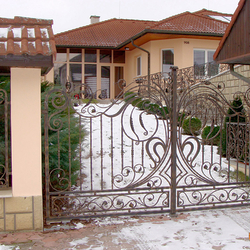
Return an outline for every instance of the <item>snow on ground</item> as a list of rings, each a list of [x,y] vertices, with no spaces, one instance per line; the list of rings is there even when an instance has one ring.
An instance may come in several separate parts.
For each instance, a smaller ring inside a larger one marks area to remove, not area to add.
[[[91,104],[85,108],[82,106],[77,107],[77,111],[85,117],[83,120],[85,128],[89,133],[85,140],[83,145],[84,151],[82,155],[83,159],[82,173],[86,177],[82,185],[82,190],[91,190],[112,189],[114,184],[118,188],[122,188],[133,183],[132,178],[135,178],[134,183],[139,178],[143,179],[155,171],[154,176],[158,177],[163,170],[165,171],[170,165],[169,156],[170,158],[170,125],[169,120],[156,119],[155,115],[146,113],[139,110],[131,105],[123,109],[124,102],[120,102],[114,105],[106,104]],[[199,143],[200,137],[183,136],[180,129],[178,136],[179,147],[185,144],[183,151],[178,148],[177,158],[177,163],[178,167],[185,166],[190,174],[192,172],[206,178],[211,181],[225,182],[227,175],[221,175],[221,170],[228,171],[229,168],[226,161],[218,155],[216,146],[202,145]],[[162,182],[161,186],[169,186],[170,178],[169,180],[166,174],[164,178],[160,177]],[[125,178],[124,169],[130,170],[131,175],[131,179]],[[142,168],[143,175],[141,177],[136,170]],[[184,179],[181,179],[179,184],[184,183]],[[106,115],[99,115],[104,112]],[[212,170],[217,168],[217,172]],[[189,166],[185,163],[188,161]]]
[[[230,220],[221,221],[221,219],[216,218],[217,214],[222,215],[220,211],[214,212],[209,211],[206,214],[198,212],[192,212],[191,219],[186,219],[175,221],[173,220],[162,223],[157,223],[151,222],[131,227],[124,228],[119,232],[113,235],[119,238],[121,234],[129,242],[136,242],[135,249],[181,249],[225,249],[230,250],[241,249],[246,246],[250,246],[250,243],[246,241],[248,235],[245,230],[238,225],[235,225],[235,222]]]
[[[76,223],[78,229],[72,229],[56,231],[21,233],[16,232],[1,239],[11,237],[12,240],[10,245],[0,245],[0,250],[34,249],[73,250],[79,249],[106,250],[179,250],[187,249],[202,250],[233,250],[250,249],[250,242],[249,238],[250,226],[250,216],[249,207],[242,207],[240,208],[232,208],[178,213],[176,217],[171,217],[167,214],[150,215],[129,217],[108,217],[95,219],[86,224],[80,221]]]
[[[79,249],[81,245],[86,247],[83,249],[110,249],[161,250],[169,249],[180,250],[186,249],[207,250],[216,249],[223,250],[250,249],[250,242],[249,238],[250,226],[250,217],[244,215],[249,214],[248,208],[241,208],[237,209],[227,209],[189,212],[178,214],[178,217],[172,218],[166,215],[146,216],[140,216],[137,222],[131,223],[124,222],[124,224],[117,222],[117,220],[123,220],[123,218],[118,219],[114,218],[97,219],[95,222],[97,229],[95,230],[94,237],[91,237],[74,240],[70,243],[73,249]],[[241,221],[245,221],[248,226],[242,227]],[[113,225],[110,230],[109,225]],[[112,242],[107,243],[108,240]],[[104,230],[106,227],[107,231]]]

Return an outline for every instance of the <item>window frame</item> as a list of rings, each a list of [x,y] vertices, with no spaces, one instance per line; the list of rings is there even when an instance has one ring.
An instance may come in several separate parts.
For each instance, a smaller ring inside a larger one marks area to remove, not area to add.
[[[210,61],[208,61],[208,52],[213,52],[213,54],[214,54],[216,50],[215,49],[211,49],[195,48],[193,50],[193,61],[194,73],[197,70],[198,73],[195,73],[195,75],[197,74],[200,76],[198,77],[203,77],[205,78],[210,77],[216,75],[216,74],[210,72],[214,72],[213,71],[218,73],[218,65],[217,69],[210,66],[209,63],[214,62],[214,60]],[[205,52],[205,62],[201,64],[195,64],[195,56],[194,58],[195,51],[201,51]],[[197,66],[197,69],[196,68]]]
[[[142,74],[142,63],[141,56],[137,56],[136,59],[136,76],[141,76]],[[140,62],[140,65],[138,65],[138,62]]]
[[[207,49],[197,48],[199,49],[195,48],[193,50],[193,66],[195,64],[194,51],[205,51],[205,64],[208,63],[208,52],[211,51],[209,52],[213,51],[215,54],[216,49]]]
[[[174,48],[163,48],[165,49],[161,49],[161,72],[163,73],[167,73],[169,72],[164,72],[163,69],[163,51],[167,51],[168,50],[173,52],[173,64],[165,64],[168,65],[172,65],[173,67],[174,63],[174,59],[175,61],[174,54]]]

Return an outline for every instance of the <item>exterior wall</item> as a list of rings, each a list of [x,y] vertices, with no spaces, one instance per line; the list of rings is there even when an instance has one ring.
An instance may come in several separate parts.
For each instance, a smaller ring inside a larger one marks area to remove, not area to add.
[[[249,90],[249,85],[245,82],[237,78],[231,74],[229,70],[225,72],[217,76],[216,76],[209,80],[216,86],[219,84],[223,86],[224,85],[225,87],[222,92],[228,101],[232,101],[234,98],[235,93],[240,91],[241,92],[245,93],[248,88]],[[235,68],[235,71],[240,74],[248,78],[250,78],[250,66],[248,65],[243,65]]]
[[[180,68],[184,68],[188,67],[193,66],[194,61],[193,60],[193,53],[194,49],[207,49],[216,50],[220,41],[216,40],[194,39],[184,38],[177,39],[171,39],[151,41],[145,44],[141,47],[149,51],[151,58],[151,63],[150,67],[151,69],[150,73],[156,73],[162,71],[162,49],[174,49],[174,65]],[[125,79],[127,83],[131,83],[136,76],[136,58],[141,55],[142,61],[142,76],[147,75],[147,53],[137,48],[133,50],[126,53],[126,68]]]
[[[41,100],[40,96],[41,90],[41,69],[33,68],[11,68],[11,132],[12,176],[12,190],[0,190],[0,231],[31,230],[43,230],[42,178],[41,145]]]
[[[11,68],[11,118],[12,152],[12,178],[13,188],[12,192],[14,197],[27,196],[42,196],[42,179],[41,172],[42,168],[41,153],[41,95],[40,97],[41,89],[41,69],[32,68],[34,69],[26,68]]]

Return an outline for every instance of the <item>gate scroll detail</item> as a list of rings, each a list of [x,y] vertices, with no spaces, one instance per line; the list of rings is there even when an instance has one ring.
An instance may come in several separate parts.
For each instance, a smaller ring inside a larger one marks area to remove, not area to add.
[[[46,209],[45,214],[47,221],[95,216],[169,212],[173,214],[180,210],[195,209],[248,204],[249,198],[248,181],[249,143],[244,143],[245,155],[237,154],[233,161],[236,167],[233,168],[231,156],[227,152],[231,148],[232,134],[226,132],[228,124],[232,123],[233,118],[245,117],[245,125],[248,121],[247,112],[239,112],[224,96],[222,87],[215,86],[209,82],[202,82],[192,86],[187,80],[189,76],[181,77],[182,72],[173,67],[171,74],[150,78],[150,84],[144,80],[126,86],[124,81],[120,81],[122,91],[117,98],[108,102],[95,100],[90,97],[96,96],[86,84],[76,85],[68,82],[64,88],[60,87],[50,89],[44,94],[45,190]],[[194,117],[202,121],[198,131],[192,131],[192,121]],[[247,109],[248,94],[238,93],[236,98],[241,98]],[[190,135],[184,133],[184,121],[189,118]],[[204,137],[203,131],[209,126],[211,131]],[[240,179],[240,165],[243,169],[244,179]],[[235,133],[233,142],[243,133]],[[224,143],[226,142],[226,154],[223,158]],[[84,97],[79,99],[74,98],[77,96]],[[217,133],[212,133],[215,127]]]

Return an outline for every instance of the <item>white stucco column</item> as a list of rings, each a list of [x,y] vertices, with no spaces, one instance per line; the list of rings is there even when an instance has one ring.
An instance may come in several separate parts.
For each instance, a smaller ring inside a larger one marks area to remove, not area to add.
[[[42,174],[41,151],[41,68],[11,68],[11,132],[12,162],[12,193],[14,197],[23,196],[42,196]]]

